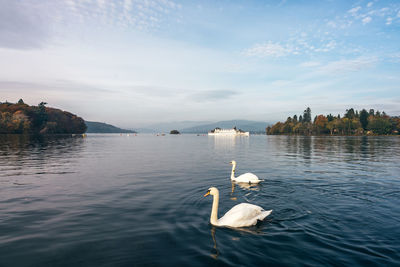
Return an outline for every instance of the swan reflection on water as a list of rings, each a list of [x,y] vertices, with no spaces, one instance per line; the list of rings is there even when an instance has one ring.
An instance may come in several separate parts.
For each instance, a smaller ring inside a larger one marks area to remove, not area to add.
[[[217,260],[219,255],[219,251],[217,245],[215,234],[216,230],[216,227],[215,226],[211,226],[211,236],[213,241],[213,245],[214,253],[211,253],[210,256],[216,260]]]
[[[213,243],[213,246],[212,251],[210,255],[214,260],[218,260],[219,254],[220,256],[220,251],[218,248],[218,246],[216,236],[217,227],[216,227],[212,225],[211,226],[210,230]],[[264,234],[261,228],[249,229],[250,228],[235,228],[227,227],[228,229],[245,233],[257,235],[262,235]],[[234,241],[240,241],[240,238],[238,237],[232,237],[231,239]],[[226,231],[223,229],[219,229],[217,230]]]
[[[260,189],[260,185],[258,184],[239,183],[232,182],[231,199],[236,201],[237,199],[238,198],[233,195],[234,194],[235,188],[236,185],[245,190],[255,191],[259,191]]]

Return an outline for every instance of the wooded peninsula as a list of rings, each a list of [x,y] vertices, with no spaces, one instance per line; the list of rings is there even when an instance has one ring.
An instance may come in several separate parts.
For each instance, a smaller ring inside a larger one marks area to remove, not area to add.
[[[283,123],[279,122],[271,126],[266,128],[266,133],[270,135],[354,135],[398,135],[400,131],[400,117],[389,116],[384,112],[376,111],[375,113],[374,109],[367,110],[363,109],[360,112],[351,108],[347,110],[342,118],[340,115],[334,116],[330,114],[326,116],[322,115],[315,116],[312,122],[311,109],[308,107],[303,113],[303,115],[290,117]]]
[[[83,119],[69,112],[58,109],[47,107],[45,102],[41,102],[38,106],[31,106],[24,103],[21,98],[16,104],[7,102],[3,103],[0,102],[0,134],[80,134],[85,133],[87,127]]]

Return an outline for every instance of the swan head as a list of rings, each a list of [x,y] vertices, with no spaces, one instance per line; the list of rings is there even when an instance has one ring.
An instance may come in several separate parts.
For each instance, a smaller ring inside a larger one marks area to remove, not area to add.
[[[219,191],[218,189],[214,187],[210,187],[207,192],[204,196],[205,197],[209,195],[219,195]]]
[[[232,165],[236,165],[236,161],[233,160],[229,163]]]

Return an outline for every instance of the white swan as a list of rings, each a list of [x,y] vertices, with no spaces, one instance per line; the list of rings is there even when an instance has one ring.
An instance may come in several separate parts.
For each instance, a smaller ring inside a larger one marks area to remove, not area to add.
[[[238,183],[243,183],[256,184],[261,182],[262,180],[259,179],[255,174],[251,173],[246,173],[239,176],[235,178],[235,175],[236,161],[233,160],[229,163],[232,165],[231,180],[232,181]]]
[[[217,226],[238,227],[242,227],[251,226],[256,224],[258,220],[262,220],[270,214],[272,210],[265,211],[262,207],[255,205],[247,203],[242,203],[235,206],[228,211],[224,216],[219,219],[218,218],[219,193],[218,188],[212,187],[208,189],[208,192],[203,196],[213,195],[213,201],[211,214],[210,219],[210,224]]]

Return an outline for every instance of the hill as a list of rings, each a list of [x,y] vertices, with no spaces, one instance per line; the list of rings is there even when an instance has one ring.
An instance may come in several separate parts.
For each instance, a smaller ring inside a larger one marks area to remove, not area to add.
[[[85,122],[87,126],[87,133],[136,133],[135,131],[124,129],[122,129],[112,125],[100,122],[85,121]]]
[[[31,106],[24,103],[22,99],[21,99],[15,104],[7,102],[5,103],[0,103],[0,133],[3,134],[80,134],[86,132],[86,126],[83,119],[69,112],[54,108],[46,107],[47,103],[42,102],[37,106]]]
[[[183,129],[180,130],[181,133],[206,133],[211,130],[217,127],[219,127],[225,129],[230,129],[236,126],[237,129],[240,129],[244,131],[248,131],[252,133],[265,133],[265,128],[270,124],[266,122],[253,121],[245,120],[231,120],[229,121],[221,121],[213,123],[205,124]]]
[[[164,122],[147,125],[146,126],[145,128],[135,128],[135,131],[142,133],[158,133],[163,132],[167,133],[174,129],[182,129],[192,127],[199,125],[207,124],[213,122],[207,121],[175,121],[171,122]]]

